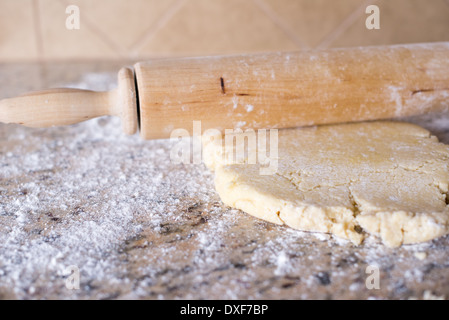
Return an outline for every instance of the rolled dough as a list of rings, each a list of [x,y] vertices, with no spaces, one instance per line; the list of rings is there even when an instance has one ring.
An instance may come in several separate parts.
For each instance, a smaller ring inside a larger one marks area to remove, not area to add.
[[[225,205],[245,211],[254,216],[276,224],[284,224],[298,230],[331,233],[359,245],[368,234],[375,234],[389,247],[427,241],[449,233],[449,209],[447,202],[449,175],[449,146],[442,144],[425,129],[412,124],[396,122],[368,122],[364,123],[322,126],[310,128],[279,130],[277,171],[271,175],[260,175],[261,164],[248,164],[248,152],[242,154],[239,148],[224,148],[224,139],[208,136],[203,138],[203,158],[206,165],[215,172],[215,187]],[[230,153],[237,153],[236,158],[241,160],[236,164],[229,164],[226,160]]]

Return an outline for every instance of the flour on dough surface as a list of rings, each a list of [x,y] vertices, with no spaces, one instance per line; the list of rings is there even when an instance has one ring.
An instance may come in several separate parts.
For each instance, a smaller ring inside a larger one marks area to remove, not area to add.
[[[247,155],[236,154],[236,159],[244,159],[239,164],[226,164],[227,153],[237,151],[224,148],[221,139],[204,139],[203,157],[207,166],[215,172],[215,187],[225,205],[240,209],[256,217],[278,224],[284,224],[299,230],[330,233],[358,244],[362,243],[367,233],[379,236],[386,245],[393,247],[400,245],[427,241],[449,233],[449,211],[447,203],[449,176],[449,147],[441,143],[425,129],[408,123],[379,121],[361,123],[323,126],[308,128],[279,130],[278,157],[278,171],[272,175],[260,175],[260,164],[244,164]]]

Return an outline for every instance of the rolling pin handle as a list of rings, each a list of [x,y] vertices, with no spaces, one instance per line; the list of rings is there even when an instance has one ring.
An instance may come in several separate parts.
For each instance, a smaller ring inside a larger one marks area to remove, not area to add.
[[[68,88],[62,89],[52,89],[29,93],[15,98],[5,99],[0,101],[0,122],[7,123],[13,123],[35,128],[70,125],[98,117],[111,115],[120,117],[122,120],[122,128],[125,133],[131,135],[136,132],[138,127],[137,110],[137,101],[134,77],[132,70],[123,67],[118,74],[118,88],[108,92],[96,92],[87,90],[73,89]]]

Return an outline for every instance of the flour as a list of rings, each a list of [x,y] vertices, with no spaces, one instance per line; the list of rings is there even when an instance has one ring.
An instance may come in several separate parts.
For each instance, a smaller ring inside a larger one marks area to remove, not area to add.
[[[137,136],[127,137],[122,134],[119,119],[102,118],[63,128],[37,129],[0,125],[0,297],[26,299],[140,299],[277,299],[283,297],[310,299],[334,297],[361,298],[390,296],[395,298],[422,297],[425,289],[439,296],[448,296],[447,237],[426,246],[406,246],[397,250],[386,249],[374,239],[367,238],[365,247],[354,247],[350,242],[329,236],[291,230],[285,227],[272,225],[225,207],[215,193],[212,174],[202,165],[174,165],[170,160],[171,141],[142,141]],[[116,81],[114,73],[88,74],[72,87],[99,90],[113,89]],[[365,267],[370,264],[379,265],[382,277],[380,291],[368,291],[365,286]],[[78,266],[80,273],[80,290],[68,290],[66,284],[69,266]],[[422,261],[413,256],[418,250],[427,252],[427,258]]]

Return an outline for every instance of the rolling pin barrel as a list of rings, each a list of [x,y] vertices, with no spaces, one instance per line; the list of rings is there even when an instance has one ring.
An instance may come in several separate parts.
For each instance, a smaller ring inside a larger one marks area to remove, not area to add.
[[[449,42],[337,49],[320,52],[316,51],[175,59],[162,59],[135,64],[135,73],[125,68],[119,71],[119,88],[109,92],[98,92],[69,89],[56,89],[39,92],[0,101],[0,122],[21,124],[32,127],[43,127],[72,124],[104,115],[121,116],[124,131],[130,135],[136,132],[140,115],[141,136],[145,139],[169,138],[174,129],[185,129],[192,132],[194,121],[201,121],[201,130],[214,129],[259,129],[280,128],[383,119],[416,115],[434,111],[447,111],[449,107]]]
[[[278,53],[225,57],[192,58],[177,60],[157,60],[136,64],[135,69],[139,90],[141,122],[141,135],[144,139],[163,138],[169,137],[173,129],[182,128],[192,131],[192,121],[201,121],[203,131],[212,128],[220,130],[238,128],[279,128],[392,118],[420,114],[431,111],[443,111],[449,109],[449,43],[433,43],[376,47],[337,49],[321,52]]]

